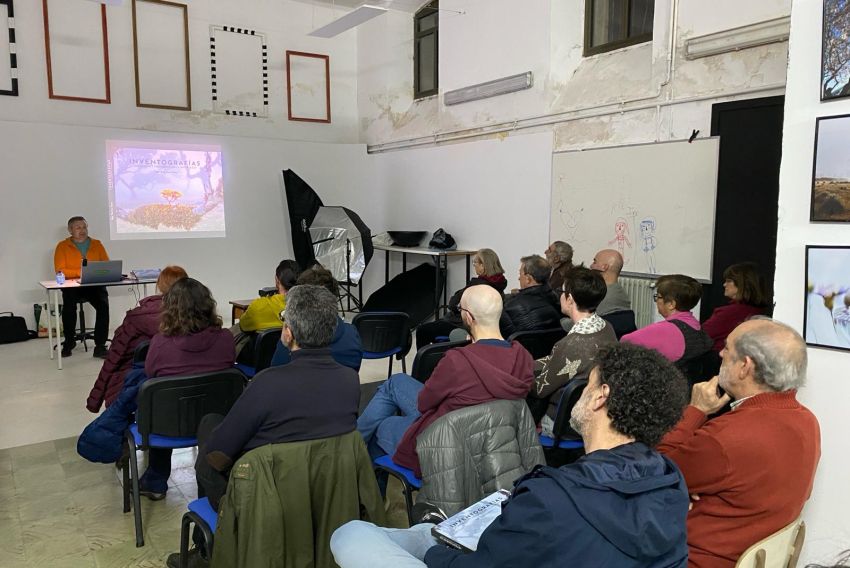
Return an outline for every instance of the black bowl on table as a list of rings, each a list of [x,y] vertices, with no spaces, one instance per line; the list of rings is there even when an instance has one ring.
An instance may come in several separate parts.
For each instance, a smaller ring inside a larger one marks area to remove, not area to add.
[[[429,232],[426,231],[387,231],[395,246],[406,247],[415,247],[419,245]]]

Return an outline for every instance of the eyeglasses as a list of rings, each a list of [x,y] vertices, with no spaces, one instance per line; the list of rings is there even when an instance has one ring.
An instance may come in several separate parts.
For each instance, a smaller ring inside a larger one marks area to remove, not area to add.
[[[280,311],[278,315],[280,321],[282,322],[286,321],[284,320],[285,314],[285,309],[284,309]]]
[[[475,319],[474,314],[469,310],[468,309],[461,306],[458,307],[459,311],[468,313],[470,318],[474,321]]]
[[[663,300],[664,298],[658,293],[654,293],[653,295],[653,299],[654,301]]]

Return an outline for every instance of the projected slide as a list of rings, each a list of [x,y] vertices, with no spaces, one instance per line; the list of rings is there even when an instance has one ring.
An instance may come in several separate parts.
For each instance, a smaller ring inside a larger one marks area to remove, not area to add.
[[[107,141],[108,183],[111,239],[133,239],[223,237],[225,232],[223,169],[221,147],[209,145],[164,144],[116,141]]]

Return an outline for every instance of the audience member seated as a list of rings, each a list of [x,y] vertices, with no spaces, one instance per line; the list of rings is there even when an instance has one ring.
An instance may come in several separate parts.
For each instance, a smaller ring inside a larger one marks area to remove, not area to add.
[[[277,265],[274,280],[277,293],[270,296],[261,297],[254,300],[240,318],[238,323],[231,328],[235,338],[237,357],[238,362],[253,365],[254,360],[254,346],[255,332],[266,329],[281,328],[280,314],[285,308],[287,290],[294,286],[301,271],[300,267],[295,260],[283,260]]]
[[[152,338],[145,364],[146,375],[150,378],[187,375],[224,370],[232,366],[235,361],[234,338],[227,329],[222,329],[222,321],[216,310],[216,303],[207,287],[193,278],[183,278],[175,282],[167,293],[163,295],[160,332]],[[149,466],[140,479],[140,493],[154,500],[164,499],[171,470],[171,449],[153,448],[149,451]]]
[[[340,364],[358,371],[361,365],[363,352],[361,340],[358,332],[354,326],[337,317],[337,324],[330,346],[331,354],[334,360]],[[337,282],[330,271],[318,265],[314,265],[301,273],[297,281],[297,285],[312,285],[324,287],[332,294],[334,298],[339,298],[339,287]],[[291,354],[282,337],[280,342],[277,346],[270,366],[285,365],[291,361]]]
[[[664,275],[657,280],[655,298],[657,310],[666,321],[657,322],[622,337],[620,341],[640,345],[657,350],[681,369],[685,369],[688,363],[711,350],[712,341],[701,328],[699,322],[690,311],[701,300],[701,284],[693,278],[683,275]]]
[[[607,249],[597,252],[590,266],[591,269],[599,271],[604,279],[607,287],[607,293],[595,312],[601,316],[620,311],[631,310],[631,302],[629,296],[619,281],[619,276],[624,264],[623,257],[618,251],[611,249]]]
[[[88,398],[86,406],[90,412],[98,413],[105,401],[107,407],[115,400],[121,391],[125,375],[131,367],[135,348],[141,343],[149,340],[159,331],[162,302],[162,294],[166,294],[176,280],[187,277],[186,271],[180,266],[168,266],[161,271],[156,284],[157,294],[143,298],[139,301],[139,306],[126,312],[123,322],[116,330],[112,340],[104,363]]]
[[[519,278],[520,290],[505,300],[500,326],[503,336],[508,337],[516,332],[549,329],[559,327],[561,316],[557,299],[548,284],[548,278],[550,274],[550,267],[547,261],[538,255],[522,257],[519,269]]]
[[[105,286],[87,286],[62,288],[63,305],[62,322],[64,333],[64,341],[61,352],[61,357],[71,357],[76,342],[77,304],[87,301],[96,311],[94,334],[95,347],[93,351],[93,357],[105,358],[107,354],[106,342],[108,337],[109,317],[108,293]],[[68,220],[67,227],[70,237],[61,241],[56,245],[54,255],[54,269],[56,273],[63,272],[67,279],[80,279],[83,265],[90,261],[108,261],[109,257],[101,241],[89,237],[87,221],[81,216],[75,216]]]
[[[687,395],[685,383],[673,366],[657,353],[636,346],[616,345],[600,356],[582,396],[573,409],[571,424],[582,436],[588,453],[577,461],[558,469],[542,465],[517,481],[511,498],[503,505],[501,515],[484,530],[475,552],[466,553],[436,542],[427,523],[407,529],[385,529],[360,521],[351,521],[334,532],[330,546],[340,568],[420,567],[439,568],[545,568],[582,567],[653,568],[684,567],[687,561],[686,520],[689,502],[685,481],[677,466],[652,448],[681,416]]]
[[[380,386],[358,420],[358,429],[362,435],[372,458],[387,454],[399,465],[412,469],[420,476],[419,463],[415,448],[417,436],[438,418],[454,410],[498,399],[509,400],[524,399],[533,381],[533,361],[527,351],[517,342],[508,342],[501,337],[498,324],[502,308],[502,297],[492,286],[478,285],[467,288],[460,301],[459,307],[464,323],[470,330],[474,342],[466,346],[449,350],[440,361],[425,385],[405,374],[395,374]]]
[[[540,371],[529,394],[529,401],[536,419],[545,411],[541,421],[542,433],[551,436],[563,387],[571,380],[587,378],[595,364],[600,349],[617,343],[613,327],[594,312],[606,293],[605,282],[599,272],[583,267],[574,267],[568,274],[560,295],[560,306],[563,313],[575,322],[566,336],[554,345],[552,353],[536,362],[536,366]],[[533,399],[539,399],[541,403],[536,403]]]
[[[573,251],[572,246],[565,242],[561,241],[553,241],[547,248],[544,254],[551,267],[551,272],[548,283],[551,290],[556,291],[562,289],[567,274],[572,267]]]
[[[764,314],[771,303],[766,292],[763,279],[754,263],[747,262],[730,265],[723,273],[724,283],[724,296],[729,300],[728,304],[715,308],[709,318],[702,323],[702,329],[714,340],[713,351],[720,352],[724,346],[727,336],[741,323],[751,317]]]
[[[683,473],[694,504],[688,515],[689,568],[732,568],[742,553],[750,546],[774,533],[796,519],[810,495],[820,454],[820,432],[817,418],[795,398],[797,389],[803,386],[806,375],[807,357],[805,341],[790,326],[765,318],[757,317],[738,326],[727,338],[719,376],[693,387],[691,402],[678,425],[663,439],[658,449],[679,465]],[[709,416],[732,400],[732,410],[710,420]]]
[[[422,324],[416,328],[416,344],[418,349],[435,342],[437,337],[448,337],[453,330],[464,326],[459,307],[462,295],[470,287],[480,285],[489,285],[502,295],[507,286],[507,281],[504,275],[504,270],[496,253],[492,249],[484,248],[477,251],[472,259],[475,275],[463,289],[456,291],[450,299],[448,306],[448,312],[439,320]]]

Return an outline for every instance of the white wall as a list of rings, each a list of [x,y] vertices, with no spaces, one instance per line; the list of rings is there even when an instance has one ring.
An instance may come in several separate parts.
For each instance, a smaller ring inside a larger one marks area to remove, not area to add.
[[[847,245],[850,240],[850,227],[837,224],[813,224],[809,222],[815,125],[816,117],[850,113],[850,99],[821,103],[819,99],[819,77],[821,50],[821,2],[817,0],[794,0],[793,8],[780,183],[780,210],[775,283],[776,317],[802,331],[805,278],[805,244]],[[822,453],[813,495],[803,512],[808,531],[800,565],[816,561],[831,565],[839,551],[850,548],[850,523],[847,519],[850,509],[848,436],[846,402],[850,397],[850,383],[847,379],[850,366],[850,353],[809,348],[809,386],[800,392],[800,399],[817,415],[822,431]]]
[[[254,297],[258,288],[273,285],[274,266],[282,259],[292,255],[289,227],[282,191],[281,170],[291,168],[312,185],[327,204],[351,205],[353,195],[364,195],[375,183],[363,145],[308,143],[256,138],[183,135],[90,127],[0,121],[0,169],[3,186],[3,206],[0,210],[0,226],[5,227],[0,247],[0,296],[3,300],[3,310],[14,310],[32,319],[32,304],[45,300],[37,281],[51,278],[55,243],[68,235],[63,225],[70,215],[82,214],[88,218],[91,236],[103,240],[111,258],[124,260],[124,270],[178,264],[210,287],[224,316],[229,312],[228,300]],[[222,145],[225,181],[226,238],[125,241],[110,241],[108,230],[105,149],[107,139],[154,141],[213,143]],[[124,290],[115,288],[111,290],[112,322],[115,326],[135,300]]]

